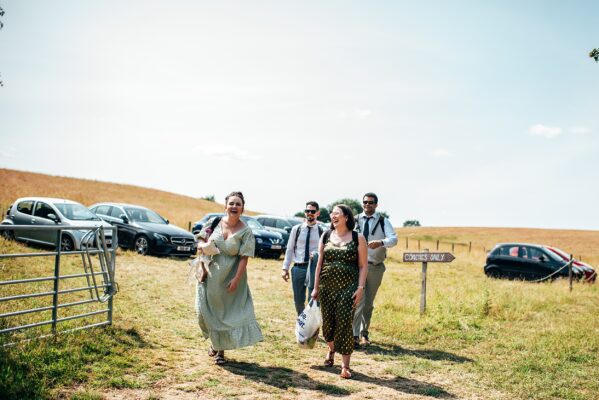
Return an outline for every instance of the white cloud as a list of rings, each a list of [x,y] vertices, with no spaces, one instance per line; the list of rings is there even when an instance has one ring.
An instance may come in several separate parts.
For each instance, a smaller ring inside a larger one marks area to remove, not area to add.
[[[251,161],[259,159],[259,157],[250,153],[247,149],[244,149],[236,146],[226,145],[210,145],[202,146],[201,145],[194,147],[193,151],[198,151],[203,154],[203,155],[221,160],[230,160]]]
[[[454,155],[449,151],[446,149],[439,148],[432,151],[430,154],[435,157],[450,157]]]
[[[583,135],[591,133],[592,130],[590,128],[581,126],[570,127],[570,132],[574,134]]]
[[[547,138],[552,138],[561,134],[563,130],[559,127],[551,127],[540,124],[537,124],[530,127],[528,133],[534,136],[539,136]]]
[[[372,115],[372,111],[368,109],[357,109],[355,112],[357,117],[360,119],[364,119],[368,118]]]

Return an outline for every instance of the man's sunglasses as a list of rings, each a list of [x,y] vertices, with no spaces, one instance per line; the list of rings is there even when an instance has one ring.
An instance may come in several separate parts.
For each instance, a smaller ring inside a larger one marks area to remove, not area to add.
[[[376,204],[375,201],[370,201],[364,200],[363,203],[365,205],[372,205]]]
[[[315,213],[319,210],[312,210],[306,209],[305,212],[307,214],[317,214]]]

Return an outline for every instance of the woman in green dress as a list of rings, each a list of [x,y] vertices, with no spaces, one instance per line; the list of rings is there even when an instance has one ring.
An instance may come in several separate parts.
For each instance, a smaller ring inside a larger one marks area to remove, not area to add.
[[[342,354],[341,377],[346,379],[351,378],[350,359],[354,348],[352,327],[353,315],[356,306],[362,297],[368,269],[367,252],[367,245],[364,236],[354,231],[355,220],[350,208],[345,205],[341,204],[334,207],[331,213],[331,230],[323,234],[319,247],[319,259],[315,274],[315,287],[312,293],[313,299],[319,299],[323,318],[323,334],[329,349],[324,365],[331,368],[334,363],[334,355],[337,351]]]
[[[225,364],[224,351],[252,345],[264,339],[255,317],[253,302],[247,280],[247,269],[248,257],[254,257],[255,239],[251,230],[240,218],[244,209],[245,201],[242,192],[233,192],[226,197],[225,214],[211,233],[212,220],[207,222],[199,235],[199,240],[209,240],[214,242],[220,253],[213,256],[207,279],[197,285],[196,296],[196,309],[200,328],[204,337],[212,340],[208,355],[213,356],[216,364]]]

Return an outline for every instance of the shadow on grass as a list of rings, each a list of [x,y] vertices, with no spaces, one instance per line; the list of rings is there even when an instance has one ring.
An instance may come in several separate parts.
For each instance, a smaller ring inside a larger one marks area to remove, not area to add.
[[[352,369],[352,380],[366,383],[374,385],[387,387],[396,391],[408,394],[414,394],[438,398],[453,399],[455,396],[438,386],[424,382],[401,377],[396,377],[387,379],[369,376],[356,371]],[[340,373],[340,367],[328,368],[320,366],[311,366],[312,369],[336,374],[336,375]]]
[[[384,342],[379,344],[371,344],[358,350],[366,354],[373,355],[378,354],[386,356],[393,356],[398,357],[406,355],[431,360],[442,360],[455,362],[459,363],[472,362],[473,360],[469,358],[438,350],[414,350],[402,348],[401,346],[385,344]]]
[[[243,376],[247,379],[260,383],[268,385],[284,390],[291,388],[298,388],[314,390],[330,396],[349,396],[352,392],[344,388],[335,385],[322,383],[314,380],[304,373],[298,372],[288,368],[282,367],[267,367],[261,366],[255,363],[229,361],[221,367],[234,374]]]

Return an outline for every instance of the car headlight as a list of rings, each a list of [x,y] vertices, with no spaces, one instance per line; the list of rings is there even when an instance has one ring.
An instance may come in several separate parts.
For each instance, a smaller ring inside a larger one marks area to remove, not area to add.
[[[157,239],[167,243],[169,242],[169,238],[166,236],[161,234],[155,233],[152,235]]]
[[[261,244],[263,243],[263,239],[258,237],[257,239],[256,237],[256,243]]]

